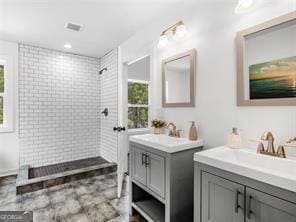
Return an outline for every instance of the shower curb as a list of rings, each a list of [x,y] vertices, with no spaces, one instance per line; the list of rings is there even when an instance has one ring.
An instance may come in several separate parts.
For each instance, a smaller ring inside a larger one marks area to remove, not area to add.
[[[58,185],[86,178],[102,175],[114,172],[117,170],[117,163],[106,163],[102,164],[83,168],[74,170],[66,171],[65,172],[41,177],[29,179],[29,169],[30,169],[29,165],[22,166],[20,167],[16,182],[16,191],[17,195],[31,192],[47,188]]]

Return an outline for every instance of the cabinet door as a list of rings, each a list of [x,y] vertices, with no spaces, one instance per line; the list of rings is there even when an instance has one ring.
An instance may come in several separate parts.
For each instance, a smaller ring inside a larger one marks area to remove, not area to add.
[[[148,153],[147,160],[147,187],[154,192],[164,198],[165,196],[165,158],[161,156],[150,153]]]
[[[131,164],[132,178],[138,182],[143,183],[141,184],[146,185],[147,179],[146,167],[144,161],[145,156],[144,155],[144,151],[140,149],[136,148],[133,148],[132,151]]]
[[[250,188],[246,188],[246,222],[296,222],[296,204],[287,201]]]
[[[211,174],[204,172],[202,174],[202,190],[201,197],[202,201],[201,206],[201,222],[244,222],[244,208],[243,210],[244,202],[244,186]]]

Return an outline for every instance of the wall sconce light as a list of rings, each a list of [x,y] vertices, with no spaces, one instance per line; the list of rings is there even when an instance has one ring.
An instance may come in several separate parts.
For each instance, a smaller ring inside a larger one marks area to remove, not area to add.
[[[172,26],[163,31],[160,35],[158,44],[158,48],[163,48],[167,46],[168,44],[168,34],[171,32],[175,40],[179,40],[183,39],[186,35],[187,34],[187,30],[186,27],[182,21],[180,21],[178,22]]]
[[[174,31],[173,36],[175,40],[180,40],[186,37],[187,33],[187,30],[185,24],[184,26],[183,22],[180,23],[183,23],[179,25],[179,27],[178,25]]]
[[[241,14],[249,12],[253,10],[258,7],[261,1],[262,0],[238,0],[238,3],[235,9],[235,13],[237,14]]]
[[[163,48],[167,46],[168,44],[168,38],[166,34],[164,33],[162,33],[159,38],[158,47],[159,48]]]

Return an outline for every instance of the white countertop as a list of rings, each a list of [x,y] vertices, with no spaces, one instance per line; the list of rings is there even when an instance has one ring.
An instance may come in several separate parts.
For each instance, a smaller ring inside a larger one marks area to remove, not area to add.
[[[143,135],[138,135],[130,136],[129,140],[136,143],[151,147],[155,149],[169,153],[171,153],[183,151],[189,149],[203,146],[203,140],[200,139],[196,141],[190,141],[189,139],[183,138],[178,138],[172,137],[162,134],[145,134]]]
[[[237,174],[244,176],[269,184],[291,191],[296,192],[296,161],[292,160],[273,157],[261,154],[257,154],[255,151],[244,149],[233,149],[223,146],[195,153],[194,158],[195,161],[228,171]]]

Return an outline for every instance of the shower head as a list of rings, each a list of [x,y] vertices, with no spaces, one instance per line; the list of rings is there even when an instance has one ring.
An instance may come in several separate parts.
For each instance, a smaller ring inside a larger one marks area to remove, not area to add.
[[[99,73],[100,75],[103,74],[104,71],[107,71],[107,68],[104,68],[100,70]]]

